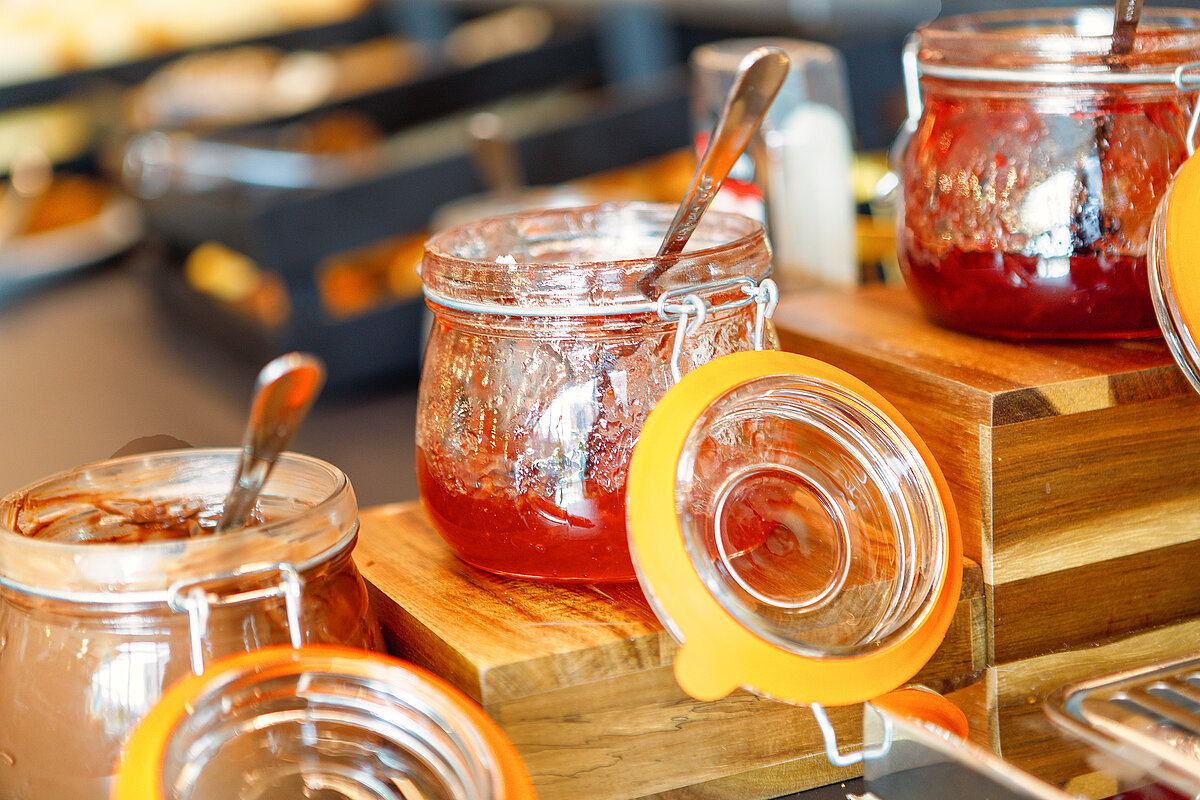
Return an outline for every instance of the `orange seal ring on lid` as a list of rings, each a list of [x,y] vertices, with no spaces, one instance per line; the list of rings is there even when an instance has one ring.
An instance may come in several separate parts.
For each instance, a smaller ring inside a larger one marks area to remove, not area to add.
[[[668,391],[649,416],[632,459],[628,493],[629,537],[639,580],[657,614],[682,646],[674,665],[680,687],[699,699],[716,699],[740,687],[790,703],[846,705],[877,697],[903,684],[925,664],[939,646],[953,618],[961,584],[961,543],[957,518],[944,477],[914,429],[890,403],[859,380],[823,362],[791,353],[759,351],[727,355],[696,369]]]
[[[536,800],[527,770],[508,736],[472,700],[434,674],[389,656],[338,646],[309,646],[301,648],[271,647],[217,660],[201,675],[189,676],[171,687],[126,740],[111,793],[112,800],[204,800],[237,796],[239,787],[254,785],[256,797],[278,790],[280,796],[300,796],[307,790],[331,789],[338,796],[387,797],[412,795],[438,800]]]

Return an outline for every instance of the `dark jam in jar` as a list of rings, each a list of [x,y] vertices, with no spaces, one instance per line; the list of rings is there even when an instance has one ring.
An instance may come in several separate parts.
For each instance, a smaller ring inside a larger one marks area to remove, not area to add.
[[[1006,12],[948,17],[919,30],[916,37],[922,104],[901,162],[902,201],[898,253],[907,284],[929,317],[947,327],[993,337],[1093,339],[1159,335],[1146,269],[1147,239],[1155,210],[1175,172],[1187,157],[1186,133],[1196,92],[1180,90],[1171,79],[1174,67],[1200,57],[1200,14],[1173,10],[1149,13],[1133,53],[1114,68],[1107,60],[1112,38],[1096,34],[1083,9],[1033,11],[1028,19]]]

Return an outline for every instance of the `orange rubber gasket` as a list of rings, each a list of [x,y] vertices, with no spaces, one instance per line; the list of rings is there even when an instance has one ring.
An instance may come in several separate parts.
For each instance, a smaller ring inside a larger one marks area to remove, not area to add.
[[[117,772],[110,795],[112,800],[164,800],[162,773],[171,736],[191,710],[193,704],[215,680],[232,675],[250,675],[263,680],[309,672],[340,674],[385,683],[397,669],[414,675],[446,696],[478,730],[496,761],[504,794],[499,800],[536,800],[536,794],[524,763],[511,741],[499,726],[471,699],[441,678],[415,665],[381,654],[335,645],[309,645],[297,650],[283,644],[230,656],[214,662],[200,675],[191,675],[172,685],[127,738],[117,765]]]
[[[962,546],[958,520],[944,476],[912,425],[884,398],[861,381],[832,365],[796,354],[776,351],[751,351],[724,356],[695,369],[661,399],[647,419],[631,462],[627,494],[630,545],[641,584],[668,626],[683,640],[674,664],[678,684],[697,700],[717,699],[740,687],[786,702],[799,704],[848,705],[877,697],[907,682],[929,659],[940,645],[955,614],[962,578]],[[911,441],[929,471],[942,503],[947,524],[941,565],[945,576],[923,622],[905,637],[884,648],[858,656],[819,658],[803,656],[776,646],[743,626],[711,594],[689,559],[676,510],[676,476],[684,442],[700,415],[723,395],[746,382],[770,376],[815,378],[850,390],[885,414]]]
[[[1167,203],[1165,257],[1170,286],[1185,329],[1181,334],[1192,338],[1200,328],[1200,156],[1193,156],[1186,161],[1175,176]]]

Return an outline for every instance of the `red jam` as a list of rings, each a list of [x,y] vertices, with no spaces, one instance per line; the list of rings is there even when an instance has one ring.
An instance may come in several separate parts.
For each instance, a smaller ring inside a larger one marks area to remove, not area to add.
[[[1000,14],[950,18],[920,30],[921,113],[903,154],[901,187],[903,196],[897,254],[908,285],[930,318],[945,326],[977,334],[1005,338],[1119,338],[1159,335],[1149,289],[1146,260],[1148,234],[1157,205],[1187,155],[1186,132],[1196,93],[1180,91],[1169,78],[1175,64],[1193,60],[1200,45],[1200,18],[1153,18],[1123,69],[1105,67],[1107,37],[1082,34],[1054,10],[1031,22]],[[1046,74],[1077,76],[1077,80],[1058,82]],[[1192,25],[1181,34],[1171,26]]]
[[[417,481],[424,508],[449,546],[467,563],[494,573],[556,581],[629,581],[634,573],[626,539],[624,481],[618,491],[608,490],[594,480],[584,481],[584,498],[561,507],[531,486],[514,495],[482,482],[472,494],[462,494],[448,489],[445,483],[436,479],[439,455],[417,448]],[[539,567],[536,575],[527,574],[533,563]]]
[[[1038,277],[1047,272],[1043,258],[995,251],[964,252],[956,248],[939,258],[911,249],[905,262],[908,284],[930,317],[940,324],[979,335],[1006,338],[1106,338],[1156,335],[1158,329],[1154,309],[1148,292],[1144,257],[1097,255],[1075,255],[1068,257],[1060,276],[1053,280]]]

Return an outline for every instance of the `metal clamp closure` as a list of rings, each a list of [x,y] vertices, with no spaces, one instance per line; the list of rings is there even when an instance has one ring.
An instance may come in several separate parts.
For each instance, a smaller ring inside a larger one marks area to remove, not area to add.
[[[258,602],[283,596],[291,645],[298,649],[304,644],[304,633],[300,622],[303,581],[295,567],[288,562],[249,566],[194,581],[181,581],[172,585],[168,591],[168,606],[174,612],[187,614],[189,621],[190,653],[192,671],[199,676],[204,670],[204,643],[207,637],[209,619],[212,608]],[[250,584],[254,588],[240,588]]]
[[[1200,89],[1200,62],[1192,62],[1178,66],[1173,74],[1173,81],[1179,92],[1185,92]],[[1195,151],[1195,138],[1200,117],[1200,96],[1193,107],[1186,136],[1187,155],[1192,156]]]
[[[765,344],[767,320],[771,318],[778,303],[778,287],[772,279],[767,278],[757,283],[748,277],[738,277],[665,291],[656,300],[656,312],[663,321],[677,321],[670,366],[673,383],[678,383],[682,377],[681,363],[684,343],[687,337],[694,334],[710,313],[732,310],[755,304],[756,310],[753,347],[757,350],[762,350]],[[701,292],[711,295],[735,287],[740,288],[744,296],[713,306],[701,297]]]
[[[887,752],[891,745],[892,731],[890,720],[884,718],[885,727],[882,740],[875,748],[869,749],[865,747],[861,750],[844,754],[839,751],[836,732],[822,705],[818,703],[811,703],[811,707],[823,737],[826,757],[831,765],[837,767],[849,767],[860,763],[866,758],[876,758]]]

